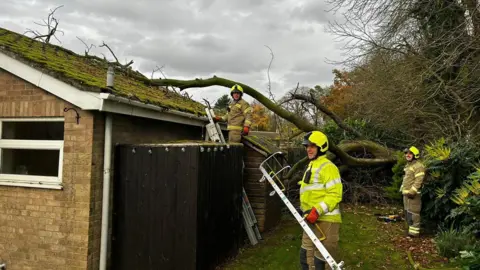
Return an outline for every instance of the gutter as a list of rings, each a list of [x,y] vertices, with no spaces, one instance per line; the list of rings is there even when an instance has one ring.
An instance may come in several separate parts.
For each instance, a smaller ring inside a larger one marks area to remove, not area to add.
[[[192,114],[174,110],[171,109],[167,110],[158,106],[150,104],[146,104],[138,101],[131,100],[127,98],[117,96],[113,94],[105,93],[101,93],[99,97],[103,100],[99,110],[103,111],[105,107],[103,103],[108,100],[108,101],[112,101],[131,106],[145,109],[163,113],[165,114],[169,114],[177,116],[194,121],[199,122],[198,124],[204,125],[209,122],[207,116],[201,117],[203,116],[197,116]],[[173,121],[176,122],[180,122],[185,123],[184,121]]]

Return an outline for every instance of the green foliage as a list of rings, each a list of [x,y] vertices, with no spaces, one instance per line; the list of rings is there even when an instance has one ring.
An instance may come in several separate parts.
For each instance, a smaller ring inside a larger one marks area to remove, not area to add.
[[[386,197],[393,200],[400,202],[404,201],[403,200],[403,196],[399,190],[403,181],[404,172],[404,168],[406,165],[407,160],[404,157],[404,153],[399,151],[395,153],[397,159],[397,163],[393,166],[392,170],[393,174],[392,181],[391,185],[384,188]]]
[[[214,109],[222,110],[226,110],[231,100],[230,96],[227,94],[225,94],[219,98],[216,102],[214,106]]]
[[[401,182],[398,185],[398,179],[395,187],[390,187],[388,191],[383,188],[387,186],[391,183],[391,173],[389,165],[375,168],[363,167],[350,168],[341,176],[345,178],[344,197],[344,201],[352,203],[385,203],[385,191],[398,199],[398,195],[394,195],[395,193],[394,189],[399,189]],[[373,141],[388,147],[394,146],[394,140],[391,140],[388,132],[380,130],[369,121],[362,119],[355,119],[349,118],[344,120],[344,123],[361,133],[365,137],[361,139]],[[322,130],[334,143],[339,144],[343,141],[350,141],[358,139],[355,135],[348,132],[339,127],[333,120],[328,120],[323,127]],[[373,154],[363,151],[348,153],[352,156],[362,158],[372,158]]]
[[[480,246],[478,245],[471,250],[464,250],[460,251],[460,260],[463,267],[462,270],[476,270],[480,269]]]
[[[393,134],[387,130],[383,130],[374,124],[370,121],[363,119],[358,119],[348,118],[344,120],[345,124],[351,127],[359,132],[364,135],[365,139],[370,140],[392,148],[404,147],[403,143],[398,142],[403,142],[402,137],[398,134]],[[334,143],[338,143],[344,140],[353,140],[357,139],[354,134],[347,132],[341,128],[332,120],[328,120],[321,129]]]
[[[453,258],[460,254],[459,252],[461,251],[470,249],[474,244],[474,237],[472,233],[466,230],[462,230],[454,229],[452,225],[449,229],[440,231],[435,238],[437,248],[440,255],[449,258]]]
[[[459,206],[456,202],[460,199],[459,194],[463,194],[460,188],[465,184],[467,180],[475,176],[470,175],[476,171],[475,165],[480,159],[480,152],[477,146],[471,143],[463,142],[447,143],[445,140],[441,139],[426,147],[427,151],[425,163],[427,167],[428,171],[422,193],[422,200],[423,204],[422,211],[422,218],[426,225],[432,225],[444,222],[446,226],[454,223],[460,226],[466,225],[465,215],[458,210],[453,211]]]
[[[446,147],[446,142],[444,138],[441,138],[433,143],[425,146],[426,156],[427,159],[433,161],[442,161],[448,159],[451,153],[451,149],[447,146]]]
[[[477,168],[475,172],[474,172],[468,176],[468,180],[464,182],[461,186],[454,191],[451,200],[459,206],[452,210],[450,214],[447,217],[447,219],[461,219],[461,225],[466,229],[471,232],[475,234],[479,234],[480,232],[480,186],[480,168]]]

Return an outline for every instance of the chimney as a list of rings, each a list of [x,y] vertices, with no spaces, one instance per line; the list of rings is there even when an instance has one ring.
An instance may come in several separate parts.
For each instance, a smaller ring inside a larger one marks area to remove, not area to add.
[[[107,76],[107,87],[109,87],[113,88],[114,86],[114,70],[112,66],[110,66],[108,67]]]

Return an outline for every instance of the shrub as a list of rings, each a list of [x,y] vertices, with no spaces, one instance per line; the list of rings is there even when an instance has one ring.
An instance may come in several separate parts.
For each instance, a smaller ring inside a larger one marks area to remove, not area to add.
[[[460,251],[467,250],[471,249],[474,244],[474,238],[472,233],[465,230],[454,229],[453,226],[446,230],[441,229],[435,238],[436,245],[439,255],[449,258],[453,258],[459,255]]]
[[[453,210],[460,206],[454,201],[458,196],[459,188],[461,188],[476,170],[475,165],[480,159],[480,152],[477,147],[473,144],[466,142],[447,143],[443,138],[426,147],[425,165],[427,166],[427,173],[424,186],[422,190],[422,217],[424,225],[434,225],[444,221],[447,226],[454,223],[458,226],[463,225],[465,216],[459,213],[455,215],[451,215]]]
[[[371,122],[367,120],[363,119],[355,119],[349,118],[342,121],[347,125],[351,127],[359,132],[364,135],[365,139],[373,141],[388,146],[386,147],[396,148],[400,147],[398,143],[402,141],[402,138],[398,138],[398,134],[391,134],[391,132],[379,128]],[[355,135],[345,131],[341,128],[332,120],[328,120],[321,129],[333,142],[337,144],[344,140],[353,140],[358,139]]]
[[[466,250],[460,251],[460,260],[464,270],[480,270],[480,247],[477,245],[474,249],[470,250]]]
[[[403,197],[400,191],[399,192],[402,182],[403,182],[404,170],[407,161],[404,157],[403,152],[398,152],[396,153],[397,159],[397,163],[393,166],[392,171],[393,172],[392,181],[391,185],[384,188],[386,197],[390,199],[394,200],[398,202],[403,202]]]

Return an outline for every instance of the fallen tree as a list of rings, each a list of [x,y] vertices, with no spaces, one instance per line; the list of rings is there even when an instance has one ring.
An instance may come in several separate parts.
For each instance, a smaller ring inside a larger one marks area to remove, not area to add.
[[[178,88],[180,91],[192,88],[202,88],[214,86],[221,86],[229,88],[236,84],[241,85],[245,93],[254,98],[280,117],[290,122],[302,131],[307,132],[320,129],[320,128],[295,114],[286,110],[253,88],[243,83],[215,76],[207,79],[180,80],[176,79],[159,79],[149,80],[149,85],[167,87],[169,86]],[[396,159],[391,150],[375,142],[366,140],[350,141],[344,144],[337,145],[330,141],[330,150],[333,155],[328,156],[332,159],[338,158],[343,166],[349,167],[378,166],[395,163]],[[359,132],[344,124],[340,117],[337,116],[312,95],[302,95],[295,92],[291,94],[291,99],[302,100],[313,105],[319,110],[336,122],[338,126],[349,132],[350,132],[362,139],[362,136]],[[373,154],[374,158],[360,158],[351,156],[348,152],[357,151],[360,149]],[[288,179],[294,174],[297,168],[303,168],[300,165],[306,162],[306,158],[295,165],[287,176]]]

